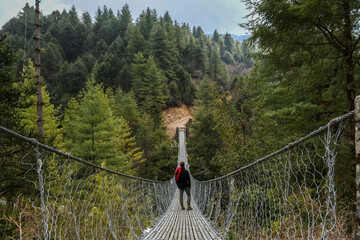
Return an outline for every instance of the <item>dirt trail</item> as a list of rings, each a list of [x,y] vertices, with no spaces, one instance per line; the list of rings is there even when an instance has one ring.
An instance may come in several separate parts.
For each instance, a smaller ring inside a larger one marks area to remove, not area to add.
[[[166,127],[166,132],[169,137],[174,138],[176,134],[176,128],[179,127],[184,127],[189,120],[193,119],[191,111],[187,106],[184,104],[177,108],[170,108],[163,111],[163,120],[164,124]]]

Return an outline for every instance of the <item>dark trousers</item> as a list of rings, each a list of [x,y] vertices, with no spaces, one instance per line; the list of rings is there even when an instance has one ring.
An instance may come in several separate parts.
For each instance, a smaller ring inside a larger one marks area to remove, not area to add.
[[[180,204],[183,208],[184,207],[183,202],[183,195],[184,191],[186,192],[187,196],[187,205],[190,206],[191,198],[190,191],[190,187],[188,187],[184,189],[179,189],[180,193]]]

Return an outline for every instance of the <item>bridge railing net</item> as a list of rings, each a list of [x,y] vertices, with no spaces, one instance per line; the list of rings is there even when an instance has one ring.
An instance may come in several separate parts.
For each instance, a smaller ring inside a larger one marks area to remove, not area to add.
[[[130,176],[112,171],[90,163],[74,161],[72,156],[64,154],[57,150],[52,151],[39,147],[38,143],[34,143],[31,151],[21,158],[21,163],[30,167],[25,176],[26,180],[32,182],[35,190],[30,198],[32,209],[36,213],[37,229],[33,230],[32,238],[41,239],[139,239],[144,231],[154,223],[168,208],[175,193],[175,185],[172,180],[164,182],[154,181]]]
[[[305,137],[251,164],[220,178],[208,181],[197,181],[193,179],[192,193],[199,209],[212,224],[225,238],[234,239],[330,239],[343,238],[344,234],[338,227],[342,220],[338,221],[336,187],[334,181],[335,165],[346,119],[353,116],[353,111],[332,121],[327,125]]]

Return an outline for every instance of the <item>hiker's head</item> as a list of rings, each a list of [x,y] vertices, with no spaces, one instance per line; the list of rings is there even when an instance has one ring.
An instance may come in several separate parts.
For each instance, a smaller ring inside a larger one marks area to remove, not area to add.
[[[184,161],[181,161],[180,163],[180,167],[184,167],[185,165]]]

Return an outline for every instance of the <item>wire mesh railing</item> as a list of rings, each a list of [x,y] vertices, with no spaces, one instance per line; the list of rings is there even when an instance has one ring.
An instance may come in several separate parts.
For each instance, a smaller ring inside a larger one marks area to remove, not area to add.
[[[192,195],[198,208],[224,238],[233,239],[345,239],[346,235],[339,226],[341,221],[338,209],[337,191],[335,182],[336,162],[341,155],[339,151],[344,143],[343,132],[348,119],[355,114],[351,112],[331,121],[325,126],[271,154],[222,177],[206,181],[198,181],[192,178]],[[154,224],[166,211],[174,197],[176,186],[173,180],[162,182],[149,180],[120,173],[75,157],[20,135],[0,126],[1,131],[30,144],[32,149],[24,155],[18,156],[23,166],[29,166],[24,178],[33,185],[33,194],[29,199],[31,203],[31,209],[37,216],[30,219],[35,227],[26,237],[38,239],[139,239],[147,228]],[[186,154],[185,135],[181,135],[178,161],[187,159]]]
[[[173,180],[161,182],[123,174],[83,160],[62,152],[40,143],[35,140],[24,137],[0,126],[1,131],[31,144],[31,150],[25,156],[19,156],[22,165],[29,166],[24,178],[33,184],[34,189],[29,201],[31,201],[31,210],[37,216],[30,221],[36,221],[35,228],[29,236],[33,239],[139,239],[144,231],[153,224],[166,211],[172,200],[176,189]]]
[[[353,111],[331,121],[326,125],[308,135],[269,155],[222,177],[207,181],[198,181],[193,178],[192,193],[199,209],[212,224],[225,238],[232,239],[344,239],[346,235],[339,226],[342,221],[338,219],[339,214],[337,207],[337,194],[334,180],[336,159],[337,160],[344,130],[344,126],[349,118],[355,116]]]

